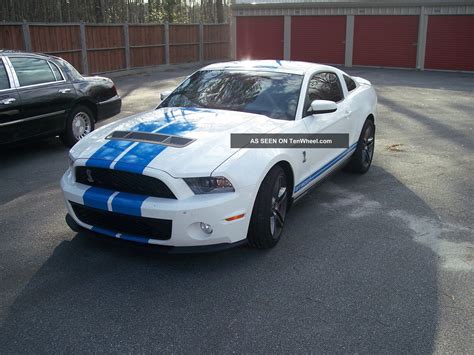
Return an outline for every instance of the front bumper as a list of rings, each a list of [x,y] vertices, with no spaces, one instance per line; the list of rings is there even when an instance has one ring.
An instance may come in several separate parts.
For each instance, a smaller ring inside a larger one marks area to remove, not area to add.
[[[122,101],[119,95],[117,95],[107,100],[97,103],[97,120],[102,120],[113,116],[119,113],[120,113],[121,109]]]
[[[214,252],[221,251],[240,246],[247,244],[247,240],[245,239],[232,243],[227,243],[207,245],[193,246],[176,246],[152,245],[148,244],[145,248],[154,248],[153,250],[163,253],[171,254],[204,253]],[[74,231],[79,233],[79,232],[87,230],[77,224],[71,215],[67,214],[65,218],[66,222],[70,228]],[[126,243],[131,243],[130,246],[138,247],[145,244],[138,243],[134,240],[130,240],[124,239]]]
[[[151,197],[144,198],[137,209],[137,195],[125,194],[119,200],[112,203],[112,199],[117,196],[117,192],[109,191],[110,198],[102,201],[94,201],[94,196],[90,199],[91,193],[84,202],[84,195],[91,187],[76,182],[70,168],[61,179],[61,185],[69,214],[79,226],[101,234],[116,238],[123,239],[140,243],[174,247],[190,247],[229,244],[233,244],[246,239],[250,219],[255,195],[255,186],[249,186],[232,193],[201,195],[193,195],[182,198],[174,199]],[[149,236],[120,231],[113,228],[105,228],[87,224],[80,220],[74,211],[70,202],[96,208],[100,208],[104,211],[114,212],[112,205],[120,207],[121,214],[128,211],[136,217],[140,217],[172,221],[171,237],[165,240],[152,238]],[[183,180],[172,178],[164,172],[157,171],[156,177],[166,182],[170,188],[182,187]],[[206,233],[200,227],[201,222],[211,224],[213,231],[210,235]],[[226,218],[243,214],[243,218],[227,221]],[[172,180],[176,180],[175,187]],[[104,189],[104,193],[108,192]],[[98,196],[98,200],[102,197]]]

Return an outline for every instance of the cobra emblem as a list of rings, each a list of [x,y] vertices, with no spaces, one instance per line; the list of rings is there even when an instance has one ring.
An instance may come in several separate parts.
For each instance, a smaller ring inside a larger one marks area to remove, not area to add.
[[[92,171],[90,169],[86,169],[87,181],[91,183],[94,183],[94,180],[92,176]]]

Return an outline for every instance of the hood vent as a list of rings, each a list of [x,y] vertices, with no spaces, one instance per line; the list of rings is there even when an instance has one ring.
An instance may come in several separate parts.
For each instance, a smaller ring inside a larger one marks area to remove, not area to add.
[[[111,140],[121,140],[157,144],[179,148],[185,147],[195,141],[195,139],[193,139],[177,136],[157,133],[153,133],[134,131],[115,131],[109,135],[105,138]]]

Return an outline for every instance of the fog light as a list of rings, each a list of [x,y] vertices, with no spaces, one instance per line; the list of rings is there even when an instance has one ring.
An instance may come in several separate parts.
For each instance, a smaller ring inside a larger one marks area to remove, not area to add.
[[[205,232],[207,234],[211,234],[213,231],[212,226],[208,224],[203,222],[200,222],[200,226],[203,232]]]

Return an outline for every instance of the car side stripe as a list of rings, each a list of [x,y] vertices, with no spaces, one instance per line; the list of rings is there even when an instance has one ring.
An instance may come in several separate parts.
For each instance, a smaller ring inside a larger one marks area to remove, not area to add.
[[[114,193],[114,191],[102,188],[96,187],[90,187],[84,192],[83,199],[84,205],[90,207],[108,211],[108,203],[109,199]]]
[[[357,144],[357,142],[356,142],[347,149],[332,160],[306,178],[295,186],[295,193],[302,189],[303,188],[334,165],[339,161],[341,160],[356,148]]]

